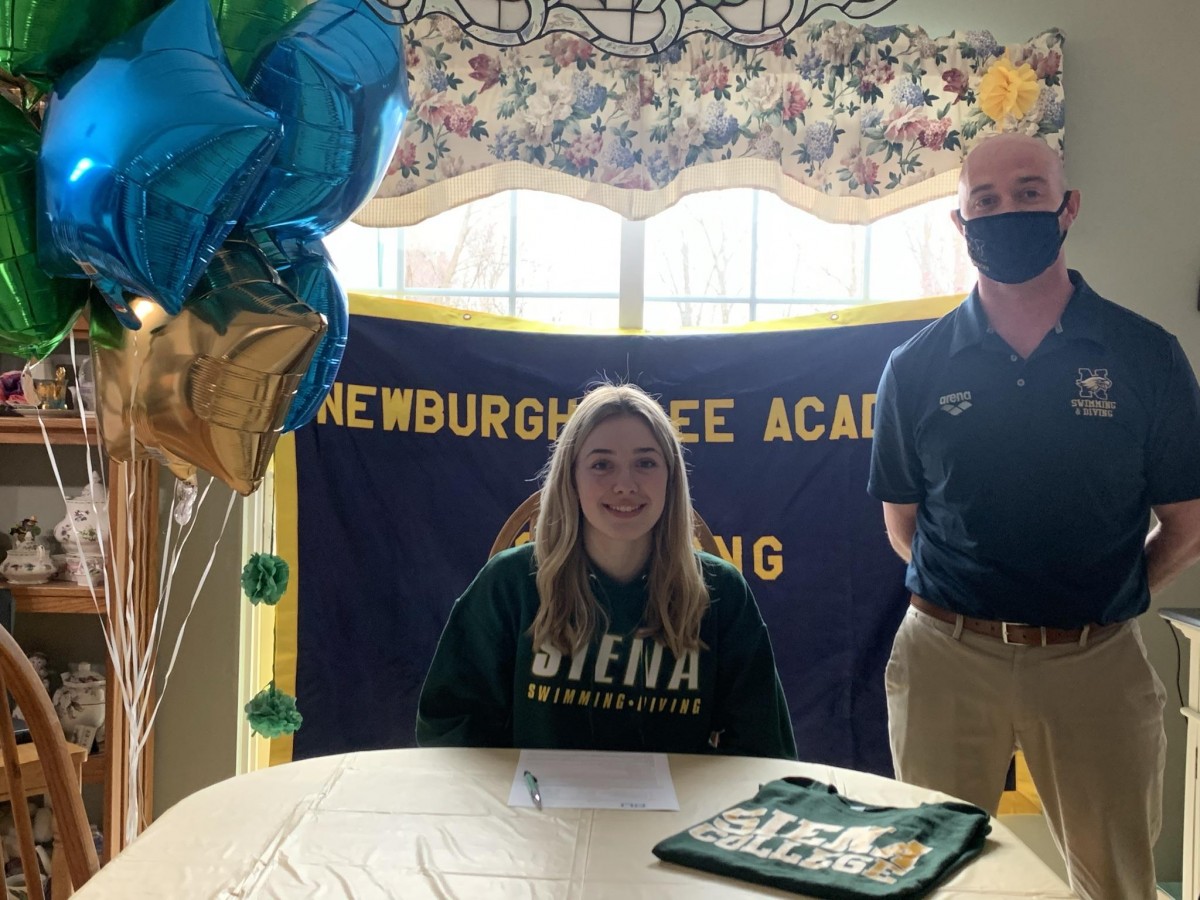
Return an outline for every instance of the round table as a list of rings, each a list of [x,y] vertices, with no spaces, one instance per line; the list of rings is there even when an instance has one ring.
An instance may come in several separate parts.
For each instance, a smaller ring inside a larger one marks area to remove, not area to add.
[[[679,812],[513,808],[506,805],[519,752],[512,750],[457,749],[408,749],[352,753],[296,762],[229,779],[198,792],[175,805],[75,895],[83,900],[102,898],[355,898],[619,898],[623,900],[703,900],[709,898],[798,896],[659,862],[650,852],[655,843],[753,795],[763,782],[788,775],[804,775],[833,785],[846,796],[879,805],[911,806],[948,797],[881,777],[822,765],[736,757],[671,755],[669,763],[680,805]],[[1067,886],[1005,827],[995,820],[984,851],[942,884],[932,898],[1074,898]]]

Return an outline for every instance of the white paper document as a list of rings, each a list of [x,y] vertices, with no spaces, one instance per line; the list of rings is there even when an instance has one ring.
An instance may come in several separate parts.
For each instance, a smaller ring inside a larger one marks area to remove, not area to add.
[[[666,754],[588,751],[522,750],[514,774],[508,804],[515,807],[534,807],[534,803],[524,775],[527,770],[536,780],[543,808],[574,808],[652,810],[678,810],[679,806]]]

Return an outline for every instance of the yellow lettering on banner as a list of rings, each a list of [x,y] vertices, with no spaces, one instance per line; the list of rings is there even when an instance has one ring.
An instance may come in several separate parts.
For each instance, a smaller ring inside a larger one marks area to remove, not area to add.
[[[859,437],[849,396],[845,394],[839,394],[834,413],[834,421],[830,431],[829,440],[836,440],[846,436],[855,440]]]
[[[764,433],[763,441],[768,442],[776,440],[792,441],[793,437],[784,400],[780,397],[774,397],[772,400]]]
[[[383,388],[381,392],[382,410],[382,426],[384,430],[395,430],[408,431],[410,427],[414,392],[411,388]]]
[[[534,398],[524,398],[516,403],[514,430],[517,436],[525,440],[533,440],[538,438],[541,434],[543,426],[543,418],[540,414],[544,410],[541,402]],[[531,410],[539,414],[533,417],[527,413]]]
[[[743,552],[741,536],[735,536],[731,538],[732,549],[722,536],[714,535],[714,539],[722,557],[737,568],[740,573],[742,570],[742,558]]]
[[[558,398],[550,398],[546,417],[547,437],[551,440],[556,440],[560,429],[574,412],[578,402],[577,397],[569,400],[565,411],[560,412]]]
[[[876,394],[861,394],[860,406],[856,413],[852,396],[848,394],[838,394],[831,422],[822,421],[826,406],[825,401],[815,396],[805,396],[795,403],[793,411],[793,421],[789,422],[784,399],[779,397],[772,398],[763,437],[764,442],[779,440],[792,441],[794,435],[805,441],[814,441],[824,438],[829,440],[850,439],[870,439],[873,435],[873,422]]]
[[[707,399],[704,406],[705,414],[705,440],[709,443],[728,443],[734,441],[734,434],[717,430],[718,427],[725,425],[725,416],[717,414],[717,410],[725,410],[732,409],[736,402],[732,399]]]
[[[774,536],[767,535],[759,538],[753,545],[753,563],[754,573],[761,579],[765,581],[774,581],[783,573],[782,543]]]
[[[862,395],[861,406],[861,436],[864,440],[873,438],[873,430],[874,414],[877,394],[872,393]]]
[[[476,404],[477,395],[473,393],[466,394],[465,410],[466,414],[466,423],[459,423],[459,409],[460,399],[458,393],[450,393],[448,397],[449,405],[449,424],[452,431],[455,435],[464,437],[473,434],[477,427]]]
[[[346,427],[372,429],[375,424],[373,419],[359,417],[359,414],[366,411],[366,404],[362,397],[374,397],[377,393],[377,388],[373,386],[359,385],[349,385],[347,389],[346,402]]]
[[[498,438],[507,439],[507,434],[504,428],[504,423],[509,415],[510,405],[507,399],[501,395],[493,395],[486,394],[482,395],[481,437],[490,437],[494,431]]]
[[[676,428],[681,443],[694,443],[699,441],[699,435],[684,430],[691,422],[690,417],[683,414],[684,411],[700,410],[700,400],[671,400],[669,407],[669,416]]]
[[[825,408],[824,404],[818,397],[806,396],[796,403],[794,408],[796,433],[802,440],[811,441],[819,439],[825,432],[826,427],[823,423],[810,428],[806,425],[806,410],[811,409],[817,412],[823,412]]]
[[[416,394],[416,403],[417,411],[415,427],[415,431],[419,433],[435,433],[441,430],[445,423],[444,414],[444,402],[442,396],[434,391],[426,389],[417,389]]]
[[[332,416],[334,424],[341,426],[343,422],[343,385],[339,382],[335,382],[318,411],[317,424],[326,424],[328,416]]]

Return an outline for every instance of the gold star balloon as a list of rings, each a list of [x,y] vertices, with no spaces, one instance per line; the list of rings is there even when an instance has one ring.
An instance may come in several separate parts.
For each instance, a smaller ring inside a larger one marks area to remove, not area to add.
[[[100,430],[110,456],[125,461],[147,454],[168,464],[176,476],[187,477],[197,468],[207,471],[245,496],[253,492],[262,480],[294,395],[326,328],[324,317],[301,302],[282,285],[255,244],[239,239],[224,243],[180,313],[173,317],[152,301],[139,298],[133,302],[144,327],[136,331],[124,330],[103,304],[93,304],[92,335]]]

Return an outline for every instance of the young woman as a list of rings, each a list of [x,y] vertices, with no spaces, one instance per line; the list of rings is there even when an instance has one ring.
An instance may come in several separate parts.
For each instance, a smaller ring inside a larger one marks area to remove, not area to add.
[[[423,687],[418,709],[417,740],[421,745],[491,746],[737,754],[795,758],[794,738],[766,627],[746,582],[732,564],[693,549],[691,501],[681,447],[672,424],[660,406],[635,385],[605,385],[588,392],[564,428],[548,463],[533,543],[503,551],[491,559],[453,607]]]

